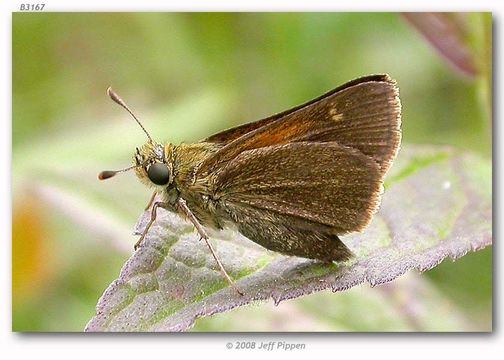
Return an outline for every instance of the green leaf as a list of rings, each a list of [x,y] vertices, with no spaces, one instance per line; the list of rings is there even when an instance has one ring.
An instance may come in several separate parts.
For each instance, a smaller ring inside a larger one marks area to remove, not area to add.
[[[219,271],[204,242],[200,241],[189,223],[166,211],[160,212],[143,245],[125,264],[117,280],[112,283],[99,300],[95,316],[86,327],[86,331],[184,331],[191,327],[197,318],[227,311],[236,307],[271,298],[277,304],[284,300],[298,297],[328,288],[336,292],[346,290],[365,281],[374,286],[391,281],[411,269],[425,271],[434,267],[447,257],[455,260],[470,251],[476,251],[492,243],[492,205],[491,162],[474,155],[449,148],[408,146],[402,149],[387,179],[381,207],[368,228],[362,233],[341,238],[357,256],[353,260],[342,264],[324,264],[311,260],[285,256],[268,251],[231,230],[211,234],[212,243],[225,267],[245,295],[241,296],[228,286]],[[149,214],[144,214],[137,225],[137,233],[146,224]]]

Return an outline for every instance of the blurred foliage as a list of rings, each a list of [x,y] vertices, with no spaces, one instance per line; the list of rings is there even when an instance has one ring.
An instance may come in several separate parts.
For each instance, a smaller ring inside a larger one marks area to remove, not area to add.
[[[461,77],[399,14],[385,13],[241,13],[186,14],[136,13],[13,13],[13,20],[13,291],[13,330],[18,331],[81,331],[93,313],[98,296],[117,275],[121,265],[130,254],[135,237],[127,245],[123,243],[150,196],[131,174],[99,184],[95,175],[102,169],[128,166],[134,147],[145,143],[144,135],[127,115],[106,97],[105,90],[111,84],[140,116],[155,138],[172,142],[195,141],[221,129],[264,117],[306,101],[351,79],[371,73],[389,73],[399,83],[403,108],[403,141],[409,143],[448,144],[491,156],[491,14],[468,14],[462,17],[478,71],[475,79]],[[492,251],[487,249],[479,253],[470,254],[455,263],[445,262],[422,278],[480,330],[491,327]],[[319,303],[309,297],[287,303],[295,313],[316,311]],[[341,296],[326,296],[323,308],[332,314],[334,309],[349,306]],[[206,320],[201,329],[226,330],[241,319],[242,308],[233,319],[235,311],[224,315],[232,322],[217,329]],[[279,330],[275,315],[264,306],[264,330]],[[313,316],[311,329],[341,330]],[[352,325],[348,329],[379,330],[375,325]],[[366,296],[380,296],[372,289]]]

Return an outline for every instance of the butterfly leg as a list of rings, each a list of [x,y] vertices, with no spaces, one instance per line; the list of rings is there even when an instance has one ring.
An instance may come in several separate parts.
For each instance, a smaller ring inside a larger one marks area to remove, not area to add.
[[[153,203],[155,198],[157,194],[157,191],[154,191],[145,209],[145,211],[149,210],[149,209]]]
[[[139,248],[145,237],[150,228],[155,221],[156,220],[157,210],[158,207],[164,208],[168,208],[170,204],[163,202],[155,202],[152,208],[151,213],[151,217],[149,222],[145,228],[140,238],[134,246],[135,251]]]
[[[194,215],[188,207],[186,201],[180,197],[177,202],[180,209],[193,224],[200,236],[206,243],[210,251],[217,263],[219,267],[221,272],[232,288],[233,288],[239,293],[237,294],[244,295],[236,286],[233,281],[227,273],[224,267],[219,259],[216,254],[210,242],[209,243],[209,238],[206,232],[202,226]]]

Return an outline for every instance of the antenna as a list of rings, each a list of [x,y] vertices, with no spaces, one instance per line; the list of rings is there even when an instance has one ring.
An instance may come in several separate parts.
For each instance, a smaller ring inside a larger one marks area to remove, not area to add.
[[[149,142],[154,143],[151,137],[139,120],[128,106],[124,101],[118,94],[113,91],[111,87],[107,87],[107,93],[110,98],[119,105],[123,107],[124,109],[130,113],[130,114],[136,121],[145,133],[147,136],[149,140]],[[109,176],[110,177],[114,175]]]
[[[118,170],[107,170],[100,172],[98,176],[99,180],[105,180],[110,178],[114,176],[118,173],[125,172],[140,166],[142,166],[142,164],[138,164],[140,165],[135,165],[124,169]]]

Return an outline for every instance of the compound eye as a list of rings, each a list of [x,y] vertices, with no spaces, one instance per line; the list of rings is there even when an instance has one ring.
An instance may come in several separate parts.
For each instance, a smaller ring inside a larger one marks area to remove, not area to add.
[[[147,170],[147,174],[149,178],[154,184],[159,185],[165,185],[169,183],[170,177],[168,168],[166,164],[162,163],[153,163]]]

